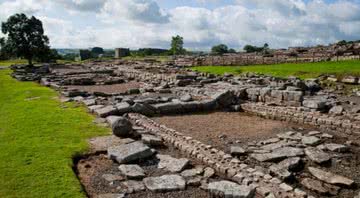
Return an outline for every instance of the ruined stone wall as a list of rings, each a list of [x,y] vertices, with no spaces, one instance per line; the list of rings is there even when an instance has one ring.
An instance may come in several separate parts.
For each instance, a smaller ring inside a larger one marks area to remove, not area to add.
[[[240,65],[238,66],[247,65],[267,65],[285,63],[299,63],[316,62],[329,61],[352,60],[356,60],[360,59],[360,55],[337,56],[333,56],[329,54],[324,54],[318,53],[320,54],[301,54],[297,57],[288,56],[284,55],[269,57],[265,57],[261,55],[249,54],[250,55],[244,54],[240,54],[220,56],[210,56],[187,58],[183,58],[175,61],[175,65],[190,66],[203,66],[220,65],[227,66]]]
[[[302,124],[306,124],[310,125],[315,126],[324,130],[327,130],[339,132],[343,132],[347,134],[360,135],[360,123],[352,121],[344,117],[340,116],[336,117],[328,114],[322,114],[319,112],[308,112],[302,107],[289,107],[269,106],[259,103],[247,103],[241,105],[242,109],[247,112],[252,113],[264,118],[292,122]]]

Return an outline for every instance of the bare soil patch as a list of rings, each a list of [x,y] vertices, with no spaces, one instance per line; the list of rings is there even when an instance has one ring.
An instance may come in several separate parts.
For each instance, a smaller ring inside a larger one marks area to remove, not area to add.
[[[119,84],[107,85],[100,85],[82,86],[68,86],[68,88],[74,88],[83,91],[90,92],[88,93],[100,92],[109,94],[120,93],[124,93],[128,91],[129,89],[133,89],[140,88],[141,84],[141,83],[133,81],[131,81],[131,82]]]
[[[265,140],[276,136],[276,134],[299,128],[310,128],[307,126],[301,126],[285,122],[265,119],[245,113],[231,112],[213,112],[213,113],[186,115],[167,116],[152,118],[157,122],[163,124],[168,127],[176,130],[182,133],[192,137],[202,142],[216,147],[227,152],[231,144],[240,143],[245,143],[253,141]]]

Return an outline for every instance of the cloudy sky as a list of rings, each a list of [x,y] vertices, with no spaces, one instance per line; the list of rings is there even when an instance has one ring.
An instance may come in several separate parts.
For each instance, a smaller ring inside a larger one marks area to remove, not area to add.
[[[342,40],[360,40],[360,0],[0,0],[0,20],[4,21],[12,14],[21,12],[38,17],[43,21],[45,30],[50,39],[51,46],[57,48],[85,48],[99,46],[106,48],[123,47],[135,48],[146,47],[168,48],[172,36],[177,34],[184,37],[185,47],[189,49],[206,50],[216,44],[223,43],[236,49],[242,49],[245,44],[262,45],[266,42],[273,48],[285,48],[291,46],[299,46],[325,44]]]

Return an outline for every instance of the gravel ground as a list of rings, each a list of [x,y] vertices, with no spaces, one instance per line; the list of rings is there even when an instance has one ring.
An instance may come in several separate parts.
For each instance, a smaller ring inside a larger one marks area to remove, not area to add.
[[[129,89],[140,88],[140,83],[133,81],[131,81],[131,82],[119,84],[107,85],[99,85],[81,86],[67,86],[70,88],[75,88],[84,91],[91,92],[89,93],[98,92],[103,92],[108,94],[117,93],[123,93],[127,91]]]
[[[157,122],[163,124],[168,127],[176,130],[184,134],[192,137],[202,142],[216,147],[227,152],[229,149],[229,145],[234,144],[238,141],[241,143],[245,143],[252,141],[264,140],[276,136],[276,134],[285,132],[299,127],[299,125],[292,124],[285,122],[270,120],[250,115],[245,113],[229,112],[212,112],[214,113],[188,115],[172,116],[167,116],[152,118]],[[306,126],[302,126],[300,127],[306,128]]]

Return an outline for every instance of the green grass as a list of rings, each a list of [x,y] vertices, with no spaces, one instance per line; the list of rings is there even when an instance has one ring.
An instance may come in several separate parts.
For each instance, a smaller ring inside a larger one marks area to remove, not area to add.
[[[10,60],[0,60],[0,66],[7,67],[12,65],[13,64],[26,64],[28,63],[27,60],[21,59],[14,59]]]
[[[239,74],[249,72],[264,74],[267,74],[280,77],[296,76],[302,78],[312,78],[317,77],[323,74],[333,74],[341,78],[342,76],[347,75],[360,75],[360,60],[352,60],[350,61],[328,62],[309,63],[289,64],[267,65],[238,66],[206,66],[192,67],[192,69],[197,71],[216,74],[222,74],[226,73]]]
[[[84,197],[85,195],[77,178],[72,169],[73,162],[72,157],[77,155],[86,151],[88,146],[86,139],[95,136],[109,134],[109,129],[99,127],[92,123],[94,117],[87,113],[84,107],[73,103],[61,104],[57,98],[57,93],[50,89],[31,82],[19,82],[9,77],[10,71],[6,69],[0,71],[0,188],[0,197]]]

